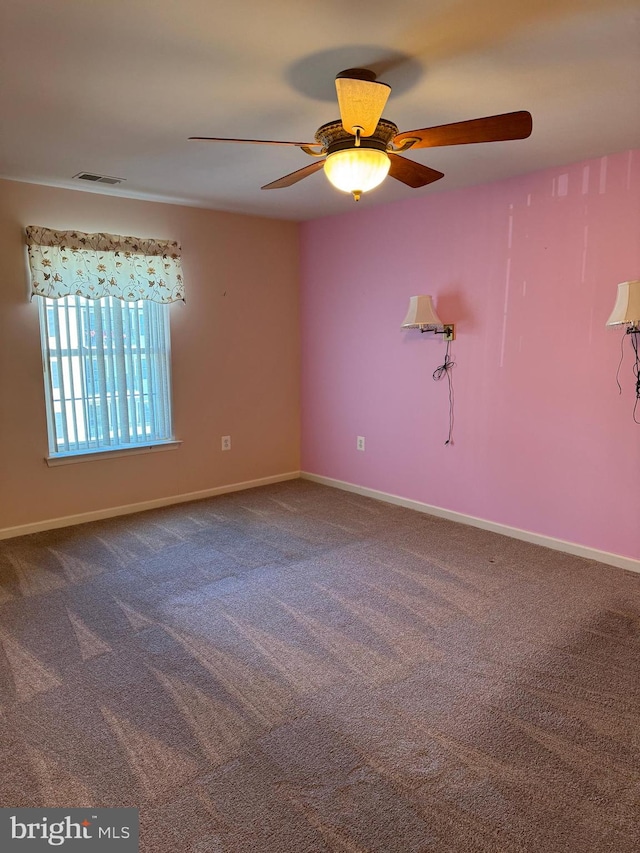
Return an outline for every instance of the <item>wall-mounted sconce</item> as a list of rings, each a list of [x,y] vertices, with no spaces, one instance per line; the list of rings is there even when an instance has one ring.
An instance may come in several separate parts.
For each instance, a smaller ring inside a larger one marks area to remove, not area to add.
[[[636,414],[637,407],[640,400],[640,356],[639,352],[640,336],[640,280],[621,282],[618,286],[616,301],[612,312],[606,324],[607,326],[626,325],[625,335],[631,335],[630,340],[635,356],[634,371],[636,399],[633,412],[634,421],[640,423],[637,419]],[[618,374],[624,353],[624,348],[622,352]],[[618,386],[621,392],[621,387],[618,380]]]
[[[450,341],[455,339],[455,325],[450,323],[443,323],[436,313],[432,303],[432,298],[430,295],[410,296],[408,312],[402,324],[402,328],[418,328],[422,333],[431,331],[437,334],[443,334],[445,340]]]
[[[434,370],[433,379],[437,381],[447,377],[449,392],[449,426],[448,435],[445,445],[451,445],[453,441],[454,409],[454,400],[452,378],[452,369],[456,364],[450,357],[450,342],[455,339],[455,325],[450,323],[443,323],[434,309],[431,295],[410,296],[409,306],[406,316],[402,324],[403,329],[417,328],[422,333],[430,331],[442,335],[447,342],[443,364]]]

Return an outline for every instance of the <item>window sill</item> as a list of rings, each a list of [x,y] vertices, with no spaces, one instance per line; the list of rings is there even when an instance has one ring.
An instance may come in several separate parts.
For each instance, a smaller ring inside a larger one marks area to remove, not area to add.
[[[45,457],[46,464],[50,467],[92,461],[99,459],[112,458],[124,456],[153,453],[170,450],[177,450],[181,445],[183,441],[175,440],[147,445],[143,445],[132,447],[111,449],[107,448],[103,449],[77,453],[66,455],[56,455]]]

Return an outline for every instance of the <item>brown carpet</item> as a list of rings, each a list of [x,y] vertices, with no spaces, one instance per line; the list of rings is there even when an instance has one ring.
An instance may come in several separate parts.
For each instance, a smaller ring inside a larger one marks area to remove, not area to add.
[[[181,506],[0,542],[0,806],[139,806],[143,849],[149,853],[428,853],[637,853],[640,800],[640,576],[314,484],[296,481]]]

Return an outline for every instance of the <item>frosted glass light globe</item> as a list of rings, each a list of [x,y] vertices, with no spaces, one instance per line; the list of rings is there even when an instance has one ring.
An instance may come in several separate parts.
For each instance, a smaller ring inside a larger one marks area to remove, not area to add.
[[[355,147],[328,154],[324,164],[324,171],[329,181],[339,190],[353,194],[355,199],[359,200],[361,193],[371,190],[381,184],[389,172],[390,166],[390,160],[385,152],[377,149],[362,147]]]

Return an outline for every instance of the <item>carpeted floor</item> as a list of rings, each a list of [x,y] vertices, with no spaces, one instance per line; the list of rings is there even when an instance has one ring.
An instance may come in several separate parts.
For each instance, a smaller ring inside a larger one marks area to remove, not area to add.
[[[0,806],[139,806],[144,853],[636,853],[640,848],[640,576],[301,480],[209,500],[0,542]]]

